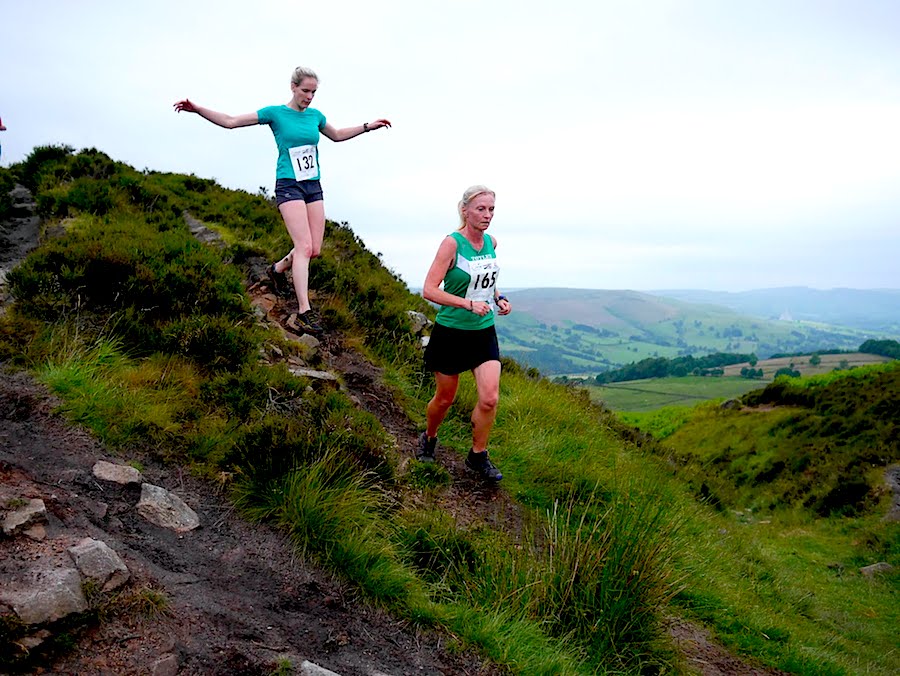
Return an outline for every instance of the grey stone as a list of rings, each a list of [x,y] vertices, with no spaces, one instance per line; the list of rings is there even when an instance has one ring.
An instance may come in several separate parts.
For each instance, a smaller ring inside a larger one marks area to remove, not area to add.
[[[181,533],[196,529],[200,524],[198,515],[177,496],[163,488],[145,482],[141,487],[141,497],[136,509],[140,515],[155,525]]]
[[[168,654],[161,657],[154,662],[151,668],[151,672],[152,676],[175,676],[178,672],[179,666],[178,657],[174,654]]]
[[[423,349],[427,347],[430,341],[430,336],[423,336],[420,338],[421,346]]]
[[[426,316],[420,312],[412,310],[408,310],[407,313],[409,317],[413,333],[418,335],[422,333],[422,331],[431,326],[434,323]]]
[[[308,334],[304,334],[301,336],[296,336],[296,341],[304,345],[313,351],[317,350],[321,343],[315,336]]]
[[[337,381],[337,377],[332,373],[324,371],[301,367],[290,367],[290,371],[293,375],[328,381]]]
[[[30,499],[26,505],[17,508],[13,511],[7,514],[3,523],[3,531],[6,535],[11,536],[21,531],[27,530],[36,524],[46,522],[47,518],[45,505],[43,501],[39,499]]]
[[[117,464],[101,460],[95,463],[92,470],[94,476],[102,480],[116,483],[124,485],[141,483],[143,479],[140,471],[133,467],[126,465]]]
[[[117,553],[102,541],[84,537],[77,545],[70,547],[68,551],[82,575],[86,578],[97,581],[101,586],[103,591],[110,591],[124,584],[129,578],[130,574],[127,567]]]
[[[300,673],[304,676],[341,676],[338,674],[308,661],[303,661],[300,666]]]
[[[742,403],[737,399],[730,399],[723,402],[720,406],[720,408],[726,410],[736,410],[742,408]]]
[[[886,573],[892,571],[894,567],[886,562],[880,562],[860,568],[860,573],[865,577],[871,578],[880,573]]]
[[[26,624],[38,624],[55,621],[73,613],[84,612],[88,605],[81,588],[81,577],[76,569],[55,569],[39,571],[33,583],[0,594],[0,601],[12,607],[17,616]]]
[[[183,217],[190,231],[195,238],[201,242],[219,248],[224,248],[226,245],[221,235],[216,231],[208,227],[194,217],[188,211],[183,211]]]

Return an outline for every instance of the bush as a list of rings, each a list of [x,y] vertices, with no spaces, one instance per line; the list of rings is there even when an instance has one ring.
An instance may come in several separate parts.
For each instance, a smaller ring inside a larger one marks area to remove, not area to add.
[[[190,317],[174,321],[166,325],[162,332],[162,339],[159,347],[162,351],[187,357],[204,367],[214,370],[235,370],[255,358],[255,350],[261,342],[256,332],[246,326],[234,325],[232,321],[222,316],[195,315]]]
[[[68,174],[67,166],[74,149],[67,145],[37,146],[21,165],[20,174],[22,183],[35,194],[41,182],[45,180],[55,183]]]

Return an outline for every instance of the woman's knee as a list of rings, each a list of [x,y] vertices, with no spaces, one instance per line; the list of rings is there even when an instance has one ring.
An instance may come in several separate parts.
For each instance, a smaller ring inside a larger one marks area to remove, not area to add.
[[[448,408],[452,405],[455,398],[455,392],[449,392],[444,390],[438,389],[435,393],[433,400],[436,405],[441,408]]]
[[[293,264],[293,259],[297,257],[304,259],[310,259],[314,257],[312,244],[307,241],[299,240],[301,241],[294,241],[294,246],[292,259],[291,263]]]
[[[478,407],[489,412],[497,409],[499,402],[499,392],[495,391],[490,392],[479,393],[478,403]]]

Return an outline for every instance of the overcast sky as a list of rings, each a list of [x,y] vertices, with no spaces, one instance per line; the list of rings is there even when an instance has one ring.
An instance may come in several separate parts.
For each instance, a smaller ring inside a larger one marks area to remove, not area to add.
[[[405,1],[165,0],[137,3],[114,0],[0,0],[0,115],[9,130],[0,133],[3,165],[23,159],[35,145],[57,143],[96,148],[139,169],[191,173],[253,192],[274,185],[275,147],[268,127],[223,130],[193,115],[171,111],[180,97],[234,115],[290,100],[289,77],[295,65],[311,66],[321,77],[314,104],[336,128],[387,116],[395,125],[338,145],[322,138],[320,152],[327,217],[348,222],[361,239],[412,287],[420,287],[441,239],[457,225],[456,203],[467,185],[485,183],[497,192],[497,211],[490,231],[499,242],[502,287],[559,286],[612,289],[698,288],[735,291],[780,286],[899,288],[900,280],[900,2],[892,0],[562,0]]]

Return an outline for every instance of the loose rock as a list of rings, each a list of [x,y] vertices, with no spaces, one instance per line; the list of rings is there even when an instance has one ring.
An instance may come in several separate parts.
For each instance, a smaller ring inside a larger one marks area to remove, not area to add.
[[[196,529],[200,524],[198,515],[177,496],[163,488],[145,482],[141,487],[141,497],[137,507],[138,513],[146,519],[155,525],[181,533]]]
[[[95,463],[92,470],[94,476],[102,480],[112,482],[123,485],[141,483],[143,479],[140,471],[135,468],[128,465],[117,464],[101,460]]]
[[[39,499],[30,499],[27,504],[17,508],[6,516],[3,523],[3,532],[8,536],[13,536],[21,531],[27,530],[36,524],[46,522],[47,518],[45,505],[43,501]]]
[[[73,613],[84,612],[89,607],[81,589],[81,577],[76,569],[60,569],[36,571],[32,584],[0,593],[0,602],[10,606],[22,622],[29,625],[55,621]]]
[[[80,572],[86,578],[97,581],[102,587],[103,591],[110,591],[124,584],[130,578],[128,569],[117,553],[102,541],[89,538],[85,538],[68,550]]]

